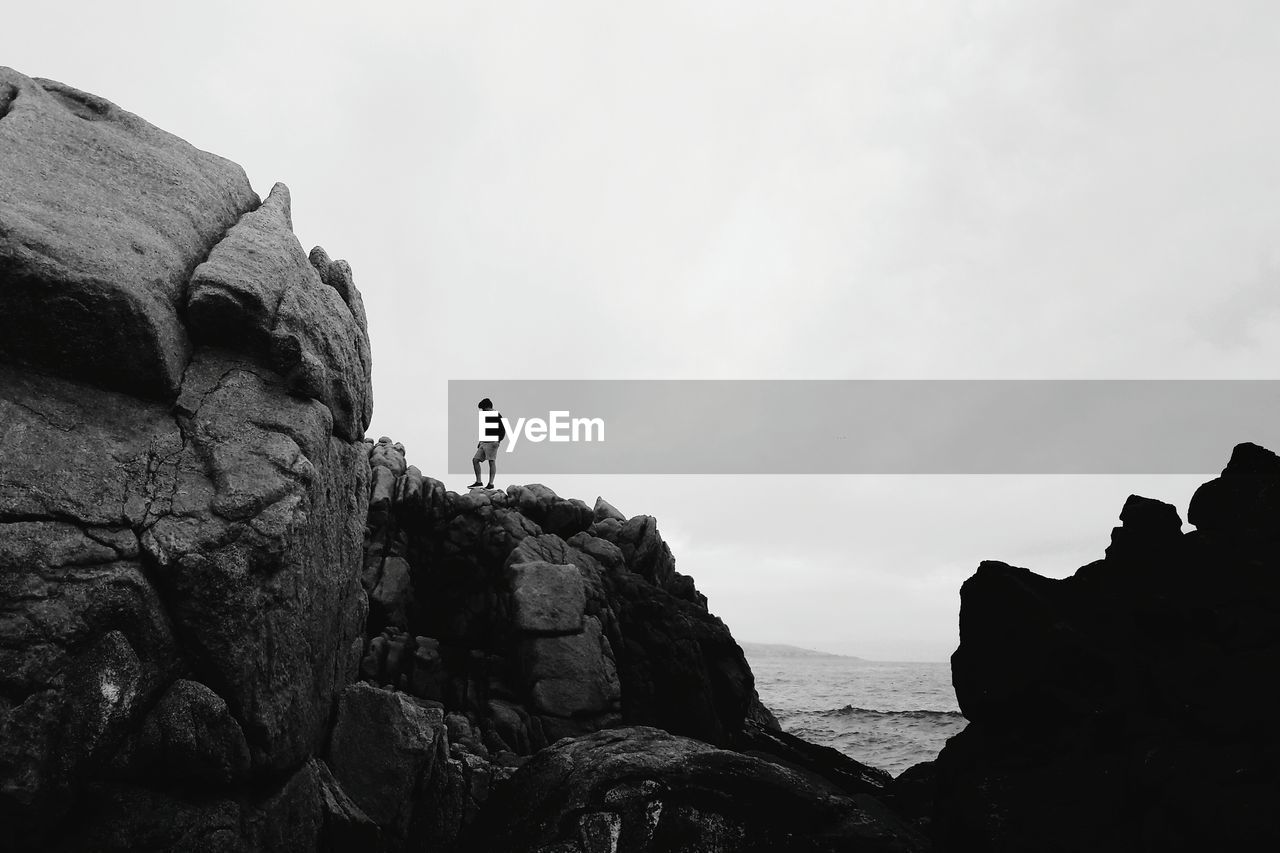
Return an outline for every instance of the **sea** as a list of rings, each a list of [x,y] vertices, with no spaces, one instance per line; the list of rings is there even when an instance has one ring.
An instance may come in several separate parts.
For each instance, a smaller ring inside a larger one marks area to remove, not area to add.
[[[884,770],[895,776],[914,764],[936,758],[948,738],[960,732],[967,723],[955,702],[949,663],[870,661],[855,657],[822,654],[798,648],[743,643],[743,647],[754,674],[760,699],[775,715],[784,730],[813,743],[830,746],[864,764]]]

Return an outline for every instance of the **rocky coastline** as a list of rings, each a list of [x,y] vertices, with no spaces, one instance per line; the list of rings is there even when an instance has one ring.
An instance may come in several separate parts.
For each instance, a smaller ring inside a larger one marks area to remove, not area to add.
[[[1280,841],[1276,674],[1280,665],[1280,458],[1255,444],[1237,445],[1223,474],[1195,493],[1186,534],[1174,506],[1134,496],[1124,505],[1105,558],[1060,581],[1000,563],[984,563],[962,589],[953,682],[969,726],[937,758],[896,777],[784,732],[759,700],[744,651],[677,563],[652,516],[627,516],[600,497],[592,505],[534,484],[460,495],[413,467],[399,443],[365,438],[372,412],[371,347],[361,296],[348,263],[298,244],[283,183],[260,200],[239,166],[195,148],[97,96],[0,67],[0,848],[15,851],[401,851],[573,853],[660,851],[1077,851],[1268,849]]]

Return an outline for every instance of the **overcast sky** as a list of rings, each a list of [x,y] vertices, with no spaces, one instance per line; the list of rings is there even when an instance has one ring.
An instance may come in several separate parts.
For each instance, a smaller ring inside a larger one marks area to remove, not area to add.
[[[468,378],[1271,378],[1280,355],[1280,116],[1273,91],[1280,74],[1280,7],[1272,2],[733,2],[177,3],[170,2],[21,4],[5,11],[2,63],[99,94],[201,147],[242,163],[261,196],[279,179],[291,186],[298,237],[350,261],[368,309],[374,353],[375,411],[372,433],[404,442],[412,463],[460,490],[470,478],[445,476],[446,380]],[[1185,505],[1200,477],[544,477],[559,493],[591,500],[601,493],[629,514],[654,514],[677,557],[739,639],[803,645],[883,659],[945,659],[955,647],[959,585],[983,558],[1001,559],[1059,577],[1101,555],[1123,500],[1131,491]]]

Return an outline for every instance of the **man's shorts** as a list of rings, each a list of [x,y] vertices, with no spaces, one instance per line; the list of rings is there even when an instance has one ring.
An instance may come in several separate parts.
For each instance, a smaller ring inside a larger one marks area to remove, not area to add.
[[[493,441],[487,442],[480,442],[473,457],[473,461],[495,461],[499,445],[499,442]]]

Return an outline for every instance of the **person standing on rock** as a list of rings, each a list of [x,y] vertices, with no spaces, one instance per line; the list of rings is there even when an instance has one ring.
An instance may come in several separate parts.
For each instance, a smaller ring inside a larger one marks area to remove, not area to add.
[[[468,488],[482,488],[481,471],[481,462],[487,460],[489,468],[489,482],[484,488],[493,489],[496,470],[496,455],[500,442],[505,440],[506,434],[505,426],[501,414],[493,411],[492,400],[485,398],[478,403],[478,408],[486,413],[483,418],[485,427],[482,436],[497,435],[497,440],[491,441],[480,440],[473,458],[473,468],[476,480]]]

